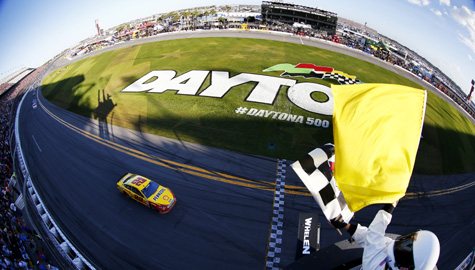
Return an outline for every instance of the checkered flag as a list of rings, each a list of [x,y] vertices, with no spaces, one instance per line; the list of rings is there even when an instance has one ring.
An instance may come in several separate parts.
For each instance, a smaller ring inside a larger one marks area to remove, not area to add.
[[[330,167],[329,161],[334,159],[335,148],[333,144],[326,144],[320,148],[316,148],[304,157],[295,162],[291,166],[310,192],[322,210],[327,220],[340,217],[347,223],[351,220],[353,213],[349,209],[342,192],[338,189]]]
[[[360,83],[360,80],[356,79],[352,79],[342,75],[335,73],[326,73],[323,75],[323,79],[332,79],[337,80],[340,84],[344,85],[349,84],[353,84]]]

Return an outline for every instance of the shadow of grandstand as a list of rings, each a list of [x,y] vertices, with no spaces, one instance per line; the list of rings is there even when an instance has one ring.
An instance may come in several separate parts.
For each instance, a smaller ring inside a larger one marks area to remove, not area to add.
[[[110,135],[109,131],[108,120],[107,121],[108,116],[112,111],[117,104],[114,104],[109,94],[106,95],[104,90],[102,90],[102,102],[101,99],[101,90],[98,90],[98,106],[94,109],[93,113],[94,119],[98,119],[99,136],[106,139],[110,139]]]
[[[470,122],[467,120],[465,129],[460,123],[457,127],[461,130],[456,130],[435,124],[429,124],[425,123],[423,129],[415,164],[414,172],[418,174],[439,175],[445,175],[469,173],[475,172],[475,136],[470,133]]]
[[[82,106],[79,105],[79,101],[81,97],[78,93],[78,87],[83,83],[85,79],[83,75],[79,75],[72,77],[66,78],[56,82],[48,84],[43,84],[41,87],[41,91],[44,97],[52,103],[58,106],[63,108],[74,112],[79,114],[86,115],[90,114],[90,110],[86,109],[89,105],[90,104],[85,104]],[[90,84],[89,89],[94,86]],[[86,114],[84,111],[85,109],[87,112]]]

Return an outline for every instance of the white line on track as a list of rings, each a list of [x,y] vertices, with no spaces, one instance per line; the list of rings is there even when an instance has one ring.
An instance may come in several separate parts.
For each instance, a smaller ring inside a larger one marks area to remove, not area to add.
[[[40,152],[42,152],[42,151],[36,140],[34,136],[32,134],[32,139],[33,139],[36,145]]]
[[[301,37],[299,37],[302,45],[304,45],[304,43]]]
[[[189,36],[188,38],[194,38],[196,36],[200,34],[200,32],[195,32],[195,33]]]

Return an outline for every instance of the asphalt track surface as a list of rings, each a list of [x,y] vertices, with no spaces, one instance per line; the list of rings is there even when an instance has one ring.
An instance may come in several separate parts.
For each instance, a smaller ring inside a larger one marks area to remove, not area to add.
[[[27,166],[46,208],[66,236],[85,257],[99,269],[263,269],[266,265],[272,224],[273,208],[276,186],[278,160],[217,149],[164,138],[122,128],[76,115],[50,104],[39,93],[39,107],[32,110],[32,92],[27,95],[20,114],[20,135]],[[406,197],[399,203],[387,232],[401,235],[417,229],[429,229],[437,234],[441,243],[441,254],[438,265],[439,269],[454,269],[473,250],[475,211],[473,207],[475,200],[473,195],[475,174],[451,176],[413,176]],[[344,233],[342,237],[324,221],[323,215],[289,166],[285,173],[284,215],[280,261],[279,266],[283,267],[294,262],[297,240],[298,215],[302,212],[318,212],[322,226],[320,243],[322,248],[349,237]],[[161,215],[121,195],[116,186],[117,180],[128,171],[142,174],[172,189],[178,200],[170,213]],[[190,33],[165,35],[161,38],[187,38],[222,35],[236,36],[235,32],[192,32]],[[356,213],[354,221],[365,225],[369,224],[380,206],[370,206]],[[246,32],[239,37],[257,37],[256,33]],[[264,35],[280,40],[285,36]],[[288,166],[292,161],[285,161]]]

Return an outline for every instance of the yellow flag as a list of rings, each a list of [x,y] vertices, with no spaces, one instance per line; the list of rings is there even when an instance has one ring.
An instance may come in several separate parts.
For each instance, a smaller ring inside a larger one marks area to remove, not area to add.
[[[426,97],[426,91],[405,86],[386,84],[358,84],[356,85],[332,85],[334,100],[333,126],[335,149],[335,165],[334,176],[339,188],[343,194],[351,211],[355,212],[368,205],[382,203],[392,203],[403,197],[407,189],[413,169],[421,134],[425,111]]]

